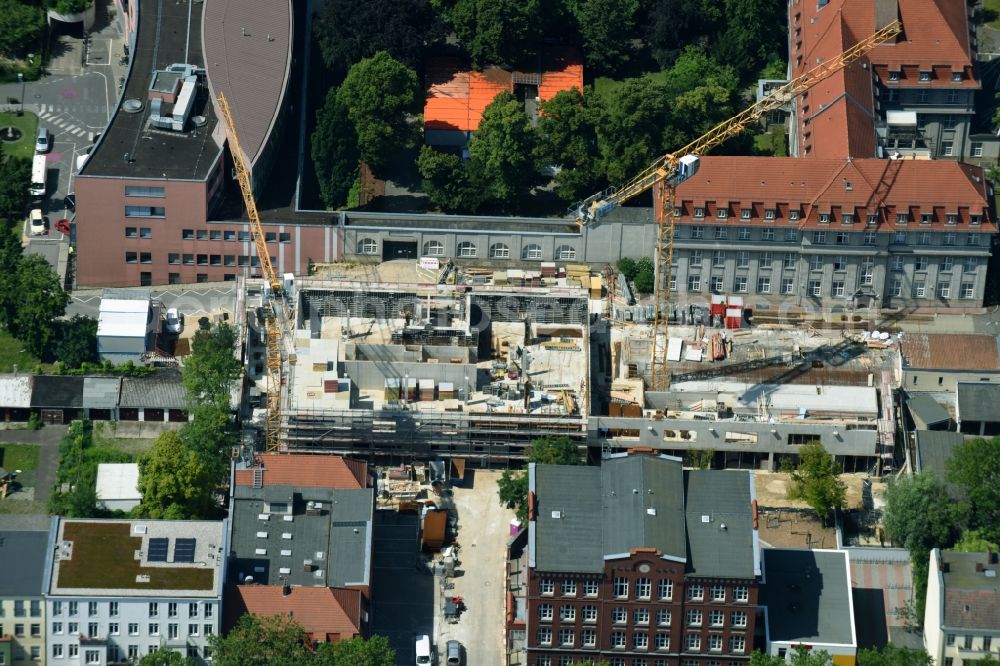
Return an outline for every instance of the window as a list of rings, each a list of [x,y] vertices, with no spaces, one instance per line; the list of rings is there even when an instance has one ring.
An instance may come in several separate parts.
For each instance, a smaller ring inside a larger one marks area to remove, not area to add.
[[[133,659],[138,658],[138,645],[130,644],[127,649],[128,658]]]
[[[79,645],[72,643],[68,645],[68,658],[77,658],[79,650]]]
[[[555,254],[555,260],[576,260],[576,249],[567,245],[557,247]]]
[[[689,255],[689,265],[694,266],[700,266],[702,262],[703,254],[702,250],[692,250]]]
[[[747,602],[749,597],[749,588],[746,586],[733,586],[733,602]]]
[[[724,227],[715,227],[715,240],[725,240],[728,236],[728,228]]]
[[[982,214],[971,214],[970,217],[970,224],[975,225],[979,225],[982,220]]]
[[[159,616],[159,604],[156,602],[150,602],[148,606],[148,617],[155,618]]]
[[[842,213],[842,224],[852,224],[854,220],[854,213]]]
[[[895,82],[899,80],[900,76],[900,71],[888,71],[888,80],[891,82]]]
[[[577,587],[576,585],[576,581],[572,580],[565,580],[561,582],[561,592],[563,596],[576,596]]]
[[[769,209],[765,209],[765,217],[764,215],[765,220],[774,220],[776,217],[776,210],[772,208],[767,208]]]
[[[465,241],[458,244],[457,251],[458,256],[469,258],[477,256],[477,249],[474,243],[467,241]]]
[[[938,297],[944,299],[950,298],[950,284],[946,283],[940,283],[938,286]]]
[[[224,241],[236,241],[236,231],[223,231]]]
[[[52,654],[53,658],[62,658],[64,653],[62,644],[53,644],[53,649]]]
[[[218,241],[222,240],[222,234],[220,230],[213,230],[209,232],[210,240],[214,241]]]
[[[539,656],[535,662],[536,666],[552,666],[551,657],[543,655],[544,656]]]
[[[710,626],[715,627],[719,627],[723,626],[724,622],[724,611],[718,610],[710,610],[709,622]]]
[[[698,634],[686,634],[686,642],[685,649],[688,651],[700,651],[701,647],[701,636]]]
[[[796,255],[793,253],[784,253],[782,260],[782,269],[792,269],[795,267],[796,259]]]
[[[125,186],[125,197],[150,197],[161,198],[165,196],[165,187]]]
[[[583,591],[584,595],[589,597],[593,597],[597,596],[599,589],[599,584],[597,580],[589,579],[584,582],[583,587]]]
[[[119,624],[117,622],[109,623],[109,635],[116,636],[120,634]]]
[[[627,621],[627,615],[628,617],[627,609],[623,607],[617,607],[612,610],[612,622],[615,624],[625,624]]]
[[[782,278],[781,285],[781,294],[785,295],[794,294],[794,282],[793,278]]]
[[[902,282],[899,278],[895,278],[891,280],[889,290],[890,295],[893,296],[898,297],[902,295]]]
[[[836,255],[833,259],[833,269],[836,271],[841,271],[846,270],[847,264],[846,257],[843,255]]]
[[[896,216],[896,220],[897,224],[903,224],[903,225],[907,224],[909,220],[909,216],[908,212],[897,212]]]
[[[864,235],[864,239],[863,241],[865,245],[875,245],[877,240],[877,236],[876,232],[866,232]]]
[[[870,226],[875,226],[878,221],[878,213],[867,213],[867,224]]]
[[[811,255],[809,258],[809,264],[810,270],[815,271],[819,271],[823,269],[823,257],[820,255]]]
[[[749,253],[744,251],[737,252],[737,267],[749,267]]]
[[[954,646],[956,641],[956,635],[952,633],[950,633],[946,635],[946,645],[949,646]]]
[[[990,652],[991,648],[992,636],[984,636],[982,640],[982,647],[981,651],[986,652]]]
[[[686,624],[693,627],[702,625],[703,618],[703,614],[701,610],[695,609],[689,609],[687,612],[687,619]]]
[[[671,625],[672,617],[672,611],[668,609],[658,609],[656,613],[656,622],[657,626],[664,627],[668,627]]]
[[[849,233],[845,232],[837,232],[835,239],[835,243],[838,245],[850,245],[850,237]]]
[[[734,278],[734,291],[737,293],[747,293],[748,289],[748,278],[745,276],[739,276]]]
[[[125,252],[125,262],[128,263],[133,264],[138,262],[138,252]]]
[[[734,654],[742,654],[745,652],[746,642],[746,638],[743,636],[735,635],[730,637],[730,652]]]
[[[751,219],[752,215],[752,208],[741,208],[741,219],[747,220]]]
[[[797,242],[799,238],[799,233],[797,229],[785,229],[785,238],[786,242]]]
[[[638,633],[633,633],[632,641],[633,649],[642,650],[648,649],[648,633],[640,633],[636,632]]]
[[[125,206],[124,217],[152,217],[161,218],[165,217],[165,207],[139,206]]]
[[[949,256],[942,256],[940,259],[939,271],[944,272],[950,272],[953,267],[953,257]]]
[[[583,622],[588,623],[595,623],[597,620],[597,607],[593,605],[586,605],[582,607],[581,612]]]
[[[196,260],[198,265],[208,265],[209,261],[207,254],[196,254]]]
[[[757,288],[757,292],[764,294],[770,293],[771,285],[771,281],[770,277],[758,277]]]
[[[277,241],[277,232],[265,232],[265,242],[270,243]]]
[[[135,227],[125,227],[125,238],[134,238],[138,237],[138,229]]]
[[[140,252],[140,263],[147,264],[152,264],[151,253],[147,252]]]
[[[560,621],[565,622],[575,622],[576,616],[576,607],[572,605],[564,605],[560,607]]]
[[[751,231],[749,227],[739,227],[739,240],[750,240],[751,236]]]
[[[832,216],[830,213],[819,213],[819,224],[827,224],[831,222]]]
[[[788,219],[792,222],[800,220],[800,213],[799,209],[790,209]]]
[[[182,260],[184,265],[194,265],[195,261],[194,258],[194,254],[182,254]]]
[[[966,238],[967,242],[967,246],[978,246],[980,243],[980,234],[967,234]]]
[[[583,647],[595,647],[596,643],[596,631],[593,629],[583,629],[581,632],[581,643]]]
[[[973,142],[971,145],[972,157],[983,157],[983,144],[979,142]]]
[[[139,636],[139,623],[128,623],[128,636]]]
[[[212,624],[207,623],[203,625],[203,636],[211,636],[214,632],[214,628]]]
[[[629,591],[629,582],[627,578],[623,577],[616,577],[613,581],[613,595],[617,598],[627,598]]]
[[[546,579],[542,579],[539,584],[540,594],[545,595],[550,595],[554,594],[555,586],[554,580]]]
[[[923,82],[927,82],[931,80],[931,71],[919,71],[919,81]]]
[[[704,238],[704,226],[691,226],[691,239],[700,239]]]
[[[942,141],[941,145],[942,149],[942,155],[948,157],[953,156],[954,152],[954,141]]]
[[[637,578],[635,581],[635,594],[637,599],[651,599],[651,591],[652,583],[650,578]]]
[[[363,238],[358,241],[358,254],[371,255],[377,254],[378,250],[378,244],[376,240],[372,238]]]
[[[650,612],[648,608],[638,608],[634,610],[633,617],[634,623],[635,625],[644,626],[649,625],[650,619]]]
[[[975,297],[974,290],[974,284],[972,283],[963,282],[960,287],[960,298],[965,299],[971,299]]]
[[[710,291],[714,293],[722,293],[724,289],[723,280],[723,276],[712,276],[710,283]]]
[[[170,623],[168,626],[168,639],[176,639],[178,636],[178,625],[174,623]]]
[[[894,255],[891,257],[890,266],[891,270],[899,271],[903,270],[904,266],[904,260],[903,256],[899,255]]]
[[[79,624],[76,622],[69,622],[68,625],[68,632],[71,636],[79,633]]]
[[[769,227],[762,229],[761,234],[762,234],[761,239],[763,241],[774,241],[775,237],[775,230]]]
[[[552,629],[550,628],[544,627],[537,630],[537,641],[540,645],[547,646],[552,645]]]
[[[692,215],[696,218],[705,218],[705,207],[695,207]]]
[[[434,240],[423,243],[423,255],[430,257],[444,256],[444,245],[439,241]]]
[[[95,622],[90,622],[88,625],[88,631],[87,635],[92,638],[96,637],[100,634],[99,627],[99,623]],[[38,630],[38,625],[32,625],[32,635],[36,637],[36,633]]]
[[[223,262],[225,266],[230,267],[236,266],[236,255],[223,255]]]
[[[946,232],[943,237],[943,245],[948,246],[953,246],[957,244],[957,234],[954,232]]]
[[[522,251],[522,259],[527,260],[542,260],[542,249],[540,245],[534,244],[527,244]]]
[[[747,625],[747,613],[744,611],[732,611],[730,618],[731,626],[734,628],[745,628]]]
[[[762,252],[759,256],[758,261],[758,265],[759,269],[770,269],[773,262],[773,254],[770,252]]]
[[[85,650],[85,662],[88,664],[100,664],[101,660],[101,652],[98,650]]]
[[[551,622],[554,616],[553,605],[545,603],[547,604],[540,604],[538,607],[538,614],[540,622]]]
[[[665,651],[669,650],[670,646],[670,635],[665,633],[656,633],[654,640],[654,645],[656,650]]]
[[[722,635],[716,634],[709,634],[709,651],[714,652],[721,652],[723,645],[723,639]]]
[[[490,258],[497,259],[508,259],[510,255],[510,247],[503,243],[496,243],[491,246],[489,251],[490,255]]]
[[[844,281],[833,281],[831,289],[831,295],[834,297],[845,297],[846,294]]]
[[[930,245],[930,232],[921,232],[918,236],[918,245]]]
[[[159,623],[149,623],[147,632],[149,636],[159,636]]]
[[[204,617],[207,619],[213,617],[214,611],[214,606],[209,604],[204,605]]]
[[[664,600],[672,600],[673,590],[673,581],[669,579],[660,579],[658,582],[658,586],[657,590],[659,599]]]
[[[571,629],[560,629],[559,634],[559,644],[562,646],[573,646],[575,643],[575,632]]]
[[[713,267],[724,267],[725,263],[725,252],[720,250],[713,251],[712,262]]]
[[[826,231],[815,231],[813,234],[813,244],[826,244]]]
[[[868,257],[862,260],[861,283],[865,285],[869,285],[873,284],[874,278],[874,258]]]
[[[625,631],[613,631],[611,634],[611,642],[612,648],[621,649],[625,648],[626,643],[625,638]]]
[[[728,208],[719,206],[717,209],[716,214],[716,218],[722,220],[727,219],[728,215]]]
[[[695,275],[693,276],[688,276],[688,283],[687,290],[690,292],[696,292],[700,291],[700,276]]]

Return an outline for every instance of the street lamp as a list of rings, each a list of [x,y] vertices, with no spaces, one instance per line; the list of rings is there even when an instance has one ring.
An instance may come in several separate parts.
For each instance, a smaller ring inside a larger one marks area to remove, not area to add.
[[[18,72],[17,76],[22,88],[20,99],[20,106],[19,115],[23,115],[23,109],[25,90],[25,85],[26,83],[22,72]]]

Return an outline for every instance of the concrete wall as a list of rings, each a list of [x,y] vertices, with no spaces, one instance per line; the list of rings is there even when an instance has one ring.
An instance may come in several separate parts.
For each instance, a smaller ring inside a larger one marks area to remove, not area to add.
[[[940,549],[934,548],[929,555],[929,567],[924,620],[923,621],[923,638],[924,646],[936,666],[943,666],[944,638],[941,627],[943,620],[943,577],[940,571],[939,564]]]
[[[45,601],[40,595],[36,597],[6,597],[0,600],[0,615],[3,619],[4,629],[3,633],[11,637],[12,664],[36,664],[40,662],[31,658],[33,648],[39,653],[41,663],[46,663]],[[15,616],[16,601],[23,604],[23,616]],[[31,603],[33,599],[38,605],[38,614],[31,614]],[[17,636],[16,625],[22,626],[22,636]]]
[[[923,392],[942,392],[953,393],[957,391],[957,383],[962,382],[981,382],[1000,383],[1000,371],[991,370],[960,372],[944,370],[903,368],[903,387],[908,393]]]

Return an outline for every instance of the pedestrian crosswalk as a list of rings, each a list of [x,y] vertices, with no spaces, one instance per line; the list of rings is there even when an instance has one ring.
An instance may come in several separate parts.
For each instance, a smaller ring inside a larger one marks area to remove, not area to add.
[[[71,107],[67,106],[42,104],[39,110],[39,116],[50,126],[55,127],[62,131],[78,137],[85,137],[88,133],[88,129],[81,127],[75,119],[73,120],[63,116],[70,111],[77,112],[101,112],[101,107],[96,105]]]

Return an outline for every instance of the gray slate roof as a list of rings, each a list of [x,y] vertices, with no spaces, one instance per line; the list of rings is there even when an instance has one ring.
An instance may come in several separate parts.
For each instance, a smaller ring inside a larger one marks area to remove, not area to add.
[[[852,591],[848,571],[848,554],[843,551],[829,551],[778,549],[763,549],[763,566],[765,582],[760,589],[760,604],[766,606],[770,641],[839,644],[855,645],[854,624],[851,602]]]
[[[951,551],[941,551],[941,562],[948,565],[949,571],[944,573],[944,610],[943,627],[958,629],[976,629],[997,630],[1000,626],[1000,576],[987,577],[986,571],[990,570],[1000,575],[1000,565],[995,561],[989,563],[987,553],[963,553]],[[976,571],[976,564],[982,564],[984,571]]]
[[[752,476],[749,472],[730,470],[693,470],[685,472],[685,510],[689,557],[688,562],[688,574],[700,576],[721,576],[751,578],[755,575],[755,550],[751,503]],[[707,515],[710,522],[704,522]]]
[[[977,421],[1000,421],[1000,410],[997,406],[1000,402],[1000,385],[989,383],[970,383],[960,382],[957,386],[957,399],[958,409],[957,416],[962,422]]]
[[[638,547],[658,548],[665,557],[687,562],[688,573],[698,576],[754,577],[754,545],[750,501],[751,478],[748,472],[711,471],[685,472],[679,460],[635,454],[605,460],[600,467],[532,464],[533,486],[537,501],[533,552],[536,570],[585,573],[603,571],[605,557],[620,556]],[[712,523],[701,523],[701,515],[710,515]]]
[[[31,402],[31,407],[48,408],[79,408],[83,406],[84,377],[75,376],[57,376],[37,375],[34,379]]]
[[[965,438],[961,433],[946,431],[917,430],[915,434],[917,465],[917,472],[932,471],[940,478],[944,480],[947,468],[947,463],[953,454],[956,448],[964,442]]]
[[[49,537],[49,531],[1,531],[0,536],[0,598],[42,596],[44,571]]]
[[[113,409],[118,405],[120,389],[122,380],[118,377],[85,377],[83,388],[83,407],[94,409]]]
[[[145,376],[123,378],[118,407],[133,408],[185,409],[185,391],[181,383],[181,376],[178,370],[160,370]]]
[[[925,430],[934,425],[950,421],[950,415],[946,409],[929,395],[925,394],[917,394],[907,399],[906,403],[917,429],[921,430]]]

